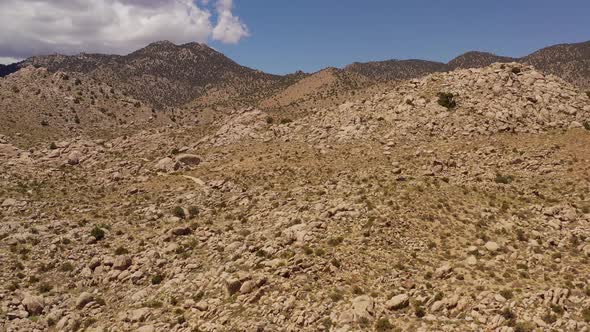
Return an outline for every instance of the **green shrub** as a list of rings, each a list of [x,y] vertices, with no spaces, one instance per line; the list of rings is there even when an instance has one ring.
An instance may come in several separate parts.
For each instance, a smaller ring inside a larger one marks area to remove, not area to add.
[[[590,121],[585,121],[583,124],[584,128],[589,131],[590,131]]]
[[[129,252],[126,248],[120,247],[118,247],[115,251],[115,255],[119,255],[117,256],[128,254]]]
[[[375,331],[382,332],[390,331],[393,330],[393,326],[389,321],[387,318],[379,318],[381,319],[377,320],[375,327]]]
[[[507,176],[499,174],[497,174],[494,180],[496,183],[501,184],[509,184],[514,181],[514,177],[509,175]]]
[[[50,150],[54,150],[58,148],[55,142],[51,142],[49,146],[49,148]]]
[[[177,206],[173,208],[172,213],[175,216],[179,218],[184,219],[186,216],[183,208],[179,206]]]
[[[156,285],[160,284],[163,280],[163,276],[159,274],[152,276],[151,281],[152,284],[155,285]]]
[[[454,99],[455,96],[451,93],[440,92],[439,94],[438,92],[438,104],[450,110],[456,107],[456,102]]]
[[[91,230],[91,236],[92,236],[98,241],[102,240],[105,236],[105,232],[100,227],[96,226]]]

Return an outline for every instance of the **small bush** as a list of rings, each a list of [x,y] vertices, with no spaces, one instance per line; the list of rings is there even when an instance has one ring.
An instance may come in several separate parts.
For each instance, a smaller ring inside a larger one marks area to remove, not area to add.
[[[387,318],[379,318],[381,319],[377,320],[375,327],[375,331],[382,332],[390,331],[393,330],[393,326],[389,321]]]
[[[58,148],[55,142],[51,142],[49,146],[49,148],[50,150],[54,150]]]
[[[499,174],[497,174],[494,180],[496,183],[501,184],[509,184],[514,181],[514,177],[509,175],[507,176]]]
[[[584,128],[589,131],[590,131],[590,121],[585,121],[583,124]]]
[[[343,241],[343,237],[333,237],[328,240],[328,244],[331,246],[336,246],[342,243]]]
[[[514,327],[514,331],[517,332],[530,332],[534,331],[535,325],[529,322],[518,322]]]
[[[191,217],[193,217],[198,216],[200,212],[199,208],[195,206],[190,206],[188,210]]]
[[[177,206],[173,208],[172,213],[175,216],[179,218],[184,219],[186,216],[183,208],[179,206]]]
[[[105,232],[100,227],[96,226],[91,230],[91,236],[92,236],[98,241],[102,240],[105,236]]]
[[[502,316],[507,320],[512,320],[516,318],[516,316],[509,308],[505,308],[501,313]]]
[[[340,291],[333,291],[329,296],[332,301],[335,302],[341,301],[344,298]]]
[[[266,123],[268,124],[272,124],[274,123],[274,119],[272,117],[268,116],[267,118],[266,116]]]
[[[415,313],[416,317],[420,318],[424,317],[426,313],[424,308],[420,306],[417,306],[415,309]]]
[[[47,283],[44,282],[39,285],[38,289],[40,293],[46,293],[52,290],[52,286]]]
[[[585,322],[590,323],[590,307],[589,307],[582,310],[582,317]]]
[[[49,122],[46,120],[42,120],[41,123],[42,126],[49,126]]]
[[[587,91],[586,94],[588,97],[589,99],[590,97],[590,91]]]
[[[455,96],[451,93],[450,93],[440,92],[442,93],[438,93],[438,104],[450,110],[456,107],[456,102],[454,99]]]
[[[500,291],[500,295],[503,297],[508,300],[513,298],[513,292],[510,290],[507,289]]]
[[[119,256],[122,255],[128,254],[129,252],[126,248],[120,247],[118,247],[115,251],[115,255]]]
[[[281,119],[280,123],[283,124],[287,124],[292,122],[292,119],[288,118],[285,118]]]
[[[73,265],[69,262],[65,262],[61,267],[61,271],[64,272],[70,272],[74,270],[74,269]]]
[[[163,276],[159,274],[152,276],[151,281],[152,285],[156,285],[160,284],[163,280]]]

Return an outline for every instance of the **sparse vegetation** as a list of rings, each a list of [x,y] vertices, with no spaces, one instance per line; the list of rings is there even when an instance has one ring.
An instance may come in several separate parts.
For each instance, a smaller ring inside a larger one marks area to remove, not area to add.
[[[450,110],[454,109],[457,105],[455,99],[455,95],[451,93],[445,92],[441,92],[437,94],[438,98],[438,104]]]
[[[97,226],[93,226],[95,227],[91,230],[91,236],[92,236],[98,241],[104,239],[105,235],[105,234],[104,230]]]

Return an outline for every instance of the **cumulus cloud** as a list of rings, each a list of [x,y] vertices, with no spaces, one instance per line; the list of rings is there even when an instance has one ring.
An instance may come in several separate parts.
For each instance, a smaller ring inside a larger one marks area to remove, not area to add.
[[[232,0],[218,0],[217,5],[218,21],[212,33],[212,38],[215,40],[221,41],[225,43],[229,43],[234,44],[238,42],[243,38],[249,36],[249,32],[245,24],[244,25],[238,17],[233,15],[232,11],[233,7],[233,3]]]
[[[176,43],[205,42],[210,38],[227,43],[236,43],[242,38],[248,36],[247,27],[232,13],[232,1],[218,0],[214,6],[218,21],[213,25],[209,1],[202,0],[197,3],[191,0],[0,0],[0,57],[9,58],[25,58],[34,54],[94,52],[126,54],[156,40],[169,40]]]

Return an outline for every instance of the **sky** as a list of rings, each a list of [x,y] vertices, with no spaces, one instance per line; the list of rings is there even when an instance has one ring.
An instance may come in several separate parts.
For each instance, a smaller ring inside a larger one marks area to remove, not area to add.
[[[178,43],[194,41],[205,42],[243,65],[272,73],[283,74],[299,70],[313,72],[329,66],[341,67],[356,61],[418,58],[445,62],[466,51],[479,50],[509,56],[522,56],[549,45],[590,40],[590,0],[498,0],[490,1],[458,0],[420,0],[404,1],[382,0],[90,0],[0,0],[0,63],[37,54],[56,53],[74,54],[81,51],[125,54],[154,41],[166,39]]]

